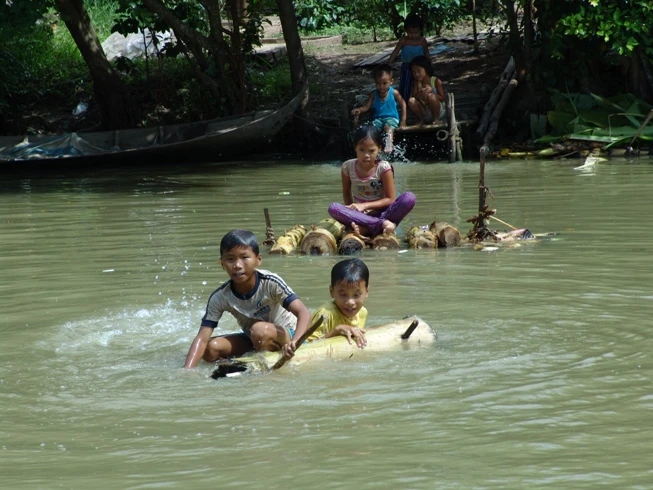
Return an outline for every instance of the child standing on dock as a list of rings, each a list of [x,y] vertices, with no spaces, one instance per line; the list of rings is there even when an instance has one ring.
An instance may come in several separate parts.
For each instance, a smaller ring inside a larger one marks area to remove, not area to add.
[[[340,223],[350,227],[358,234],[370,236],[393,233],[398,225],[413,208],[417,199],[412,192],[406,192],[397,197],[394,179],[394,171],[389,162],[378,159],[382,141],[381,131],[374,126],[361,126],[354,135],[354,147],[357,157],[343,163],[341,167],[341,178],[344,204],[332,203],[328,209],[329,215]]]
[[[211,294],[198,332],[189,350],[185,363],[185,368],[194,368],[201,359],[210,362],[229,357],[239,356],[251,350],[281,351],[285,359],[293,357],[297,341],[307,329],[311,314],[301,300],[278,275],[258,268],[262,260],[256,238],[252,232],[244,230],[232,230],[223,237],[220,244],[220,263],[230,279]],[[225,311],[231,313],[242,328],[242,332],[212,337],[213,332]]]
[[[407,114],[406,103],[404,99],[397,90],[392,87],[393,80],[392,73],[392,68],[388,65],[379,65],[373,72],[375,81],[376,89],[370,93],[367,102],[362,106],[354,109],[350,112],[355,118],[353,125],[358,126],[358,119],[359,115],[373,109],[373,117],[372,124],[386,133],[386,139],[384,152],[388,153],[392,153],[393,149],[393,133],[395,128],[400,127],[405,127]],[[401,110],[401,117],[399,114],[398,106]]]
[[[366,265],[361,259],[353,258],[336,263],[331,271],[331,282],[329,290],[332,301],[323,305],[314,312],[311,323],[323,316],[323,324],[309,337],[308,341],[337,336],[344,336],[351,345],[352,339],[359,348],[364,348],[366,344],[364,331],[367,314],[364,304],[368,296],[369,271]]]
[[[446,116],[445,96],[444,88],[441,80],[437,77],[433,75],[433,68],[429,58],[422,56],[417,56],[410,64],[413,80],[413,84],[410,98],[408,100],[408,106],[412,112],[418,116],[420,126],[425,123],[436,123]]]
[[[414,14],[409,14],[404,21],[404,28],[405,34],[398,42],[395,48],[391,54],[388,63],[392,64],[399,55],[402,62],[400,74],[400,86],[399,90],[402,97],[407,101],[410,95],[412,88],[412,76],[410,66],[410,62],[416,57],[422,55],[428,58],[430,57],[427,39],[423,35],[423,22],[421,18]]]

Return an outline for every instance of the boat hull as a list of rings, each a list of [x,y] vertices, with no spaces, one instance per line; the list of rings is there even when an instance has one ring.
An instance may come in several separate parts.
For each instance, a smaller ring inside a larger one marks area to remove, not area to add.
[[[0,169],[22,168],[26,166],[35,167],[70,166],[107,163],[136,164],[175,162],[215,162],[224,160],[240,154],[246,154],[259,145],[267,144],[286,124],[299,106],[307,90],[305,85],[287,104],[276,110],[266,110],[212,120],[173,125],[123,130],[82,133],[69,133],[64,135],[0,136]]]

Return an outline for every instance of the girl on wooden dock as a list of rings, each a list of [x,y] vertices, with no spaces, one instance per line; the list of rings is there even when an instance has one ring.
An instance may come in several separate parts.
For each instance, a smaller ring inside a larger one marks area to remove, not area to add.
[[[446,116],[445,93],[443,85],[441,80],[433,74],[433,68],[429,58],[422,56],[418,56],[411,61],[410,66],[413,79],[411,95],[407,101],[409,109],[419,117],[419,124],[421,127],[425,123],[437,123]]]
[[[359,127],[354,136],[354,147],[357,157],[343,163],[341,169],[342,188],[344,204],[334,203],[329,206],[328,212],[331,217],[343,224],[352,228],[355,233],[368,236],[393,233],[398,225],[414,207],[417,197],[411,192],[406,192],[397,197],[394,179],[394,171],[389,162],[378,159],[382,143],[382,132],[372,125]]]
[[[399,55],[402,62],[400,74],[400,86],[399,90],[403,98],[407,101],[410,95],[412,88],[412,76],[410,66],[410,62],[416,57],[422,55],[428,58],[430,55],[427,41],[423,34],[423,21],[419,16],[412,14],[407,16],[404,22],[404,28],[405,34],[398,42],[395,48],[391,54],[388,63],[392,64]]]

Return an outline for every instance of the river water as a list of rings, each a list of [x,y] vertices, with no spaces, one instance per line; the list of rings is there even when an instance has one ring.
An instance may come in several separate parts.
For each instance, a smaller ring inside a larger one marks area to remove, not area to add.
[[[248,228],[264,239],[264,207],[269,208],[276,235],[295,224],[309,225],[326,216],[328,203],[341,199],[338,162],[257,162],[141,169],[107,168],[92,171],[3,176],[1,183],[0,376],[0,487],[10,489],[295,488],[410,489],[579,488],[653,489],[653,413],[651,317],[653,313],[651,199],[653,159],[603,161],[590,169],[574,170],[582,161],[516,161],[487,163],[486,182],[496,199],[490,203],[502,220],[535,233],[559,232],[553,239],[492,252],[471,249],[368,252],[363,256],[371,269],[368,324],[380,323],[418,313],[436,329],[439,341],[431,348],[285,368],[272,374],[212,380],[207,363],[192,371],[180,369],[211,292],[227,278],[217,262],[219,239],[230,228]],[[478,200],[478,164],[395,163],[397,187],[415,192],[419,202],[400,229],[444,219],[467,233]],[[329,271],[339,257],[271,256],[263,252],[263,267],[281,274],[312,310],[328,299]],[[236,330],[231,316],[217,328],[221,333]]]

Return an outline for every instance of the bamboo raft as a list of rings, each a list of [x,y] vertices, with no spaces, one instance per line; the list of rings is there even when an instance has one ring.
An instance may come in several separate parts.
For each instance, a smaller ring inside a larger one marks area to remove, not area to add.
[[[421,348],[434,344],[437,336],[432,327],[421,318],[414,316],[377,326],[371,326],[365,330],[367,344],[364,349],[358,348],[355,343],[349,344],[344,336],[339,336],[326,339],[321,339],[303,344],[296,352],[294,357],[285,364],[288,366],[297,366],[313,361],[330,359],[335,360],[356,360],[371,353],[380,353],[392,350],[412,348]],[[254,351],[240,357],[218,361],[212,376],[215,379],[223,377],[229,377],[246,373],[261,373],[271,371],[281,358],[281,354],[277,352],[260,352]]]
[[[263,245],[271,245],[269,254],[288,255],[296,253],[307,255],[352,255],[367,250],[398,250],[406,247],[410,249],[429,249],[463,247],[471,247],[475,250],[488,250],[492,247],[516,248],[521,246],[522,242],[534,243],[543,238],[550,238],[556,234],[548,233],[535,235],[525,228],[517,228],[495,216],[496,210],[488,208],[485,202],[485,192],[483,192],[480,214],[467,220],[474,225],[467,235],[463,236],[457,228],[446,222],[435,221],[428,225],[411,226],[402,241],[396,234],[382,234],[372,237],[368,237],[349,231],[341,224],[331,218],[326,218],[311,226],[309,231],[305,226],[298,224],[285,231],[281,236],[275,239],[267,208],[264,210],[266,221],[266,238]],[[509,231],[490,230],[487,225],[490,219],[495,220],[510,229]]]

